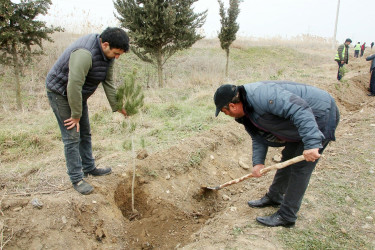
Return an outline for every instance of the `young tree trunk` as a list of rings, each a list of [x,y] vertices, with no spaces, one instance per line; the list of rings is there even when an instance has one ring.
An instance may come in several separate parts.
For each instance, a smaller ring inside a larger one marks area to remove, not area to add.
[[[14,42],[12,45],[13,69],[14,69],[15,81],[16,99],[17,108],[18,110],[22,110],[21,93],[20,81],[19,77],[20,71],[20,67],[18,61],[16,45]]]
[[[160,49],[157,56],[157,61],[158,73],[158,77],[159,87],[161,87],[162,88],[164,84],[163,83],[163,71],[162,58],[162,54]]]
[[[225,76],[228,77],[228,73],[229,59],[229,49],[226,49],[226,65]]]

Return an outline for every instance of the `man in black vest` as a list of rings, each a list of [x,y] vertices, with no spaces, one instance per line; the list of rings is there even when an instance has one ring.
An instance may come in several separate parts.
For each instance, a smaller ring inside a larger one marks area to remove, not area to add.
[[[119,28],[113,28],[109,27],[100,34],[90,34],[80,38],[66,49],[56,62],[48,74],[46,80],[46,86],[48,99],[59,125],[63,141],[67,170],[69,176],[75,190],[82,194],[89,194],[93,191],[93,187],[82,178],[89,175],[98,176],[106,175],[111,173],[111,168],[96,168],[94,159],[92,155],[91,134],[87,103],[87,99],[94,93],[100,83],[102,83],[104,89],[108,100],[113,111],[117,111],[127,116],[125,109],[117,110],[116,103],[116,90],[113,84],[113,69],[114,59],[118,59],[122,54],[129,51],[129,38],[125,31]]]

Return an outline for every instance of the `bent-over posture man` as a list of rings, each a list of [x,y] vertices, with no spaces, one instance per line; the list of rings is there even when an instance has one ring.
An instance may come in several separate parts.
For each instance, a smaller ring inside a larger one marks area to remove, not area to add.
[[[126,110],[117,110],[116,105],[116,90],[113,84],[113,69],[114,59],[118,59],[121,55],[129,50],[129,38],[125,31],[119,28],[111,28],[109,27],[100,34],[90,34],[80,38],[68,47],[58,59],[48,74],[46,80],[46,88],[50,104],[55,115],[61,132],[68,174],[75,190],[82,194],[88,194],[93,191],[93,187],[82,178],[88,175],[98,176],[111,174],[111,168],[96,168],[92,152],[91,136],[87,100],[95,91],[101,82],[108,100],[113,111],[117,111],[126,116]]]
[[[259,208],[270,206],[280,206],[279,210],[271,216],[257,217],[256,220],[260,223],[267,226],[282,226],[287,227],[294,226],[301,203],[312,173],[323,151],[330,141],[335,139],[335,132],[339,119],[339,111],[333,98],[327,92],[315,87],[298,83],[286,81],[266,81],[247,84],[240,86],[226,84],[218,88],[214,96],[214,100],[216,107],[216,116],[221,112],[229,116],[234,117],[237,122],[241,123],[252,138],[252,154],[253,168],[252,172],[255,177],[261,177],[260,170],[263,169],[268,147],[285,147],[282,151],[282,162],[303,154],[306,160],[276,171],[273,182],[265,196],[258,200],[248,201],[248,206]]]
[[[366,61],[371,61],[370,71],[371,75],[370,80],[370,85],[369,87],[370,93],[367,95],[371,96],[375,96],[375,54],[372,54],[366,58]]]

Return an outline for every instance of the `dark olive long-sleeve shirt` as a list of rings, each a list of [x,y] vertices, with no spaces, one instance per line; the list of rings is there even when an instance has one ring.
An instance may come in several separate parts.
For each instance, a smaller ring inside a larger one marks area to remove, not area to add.
[[[90,52],[85,49],[79,49],[73,52],[72,51],[69,61],[69,72],[67,89],[67,93],[70,109],[71,107],[71,118],[77,119],[81,117],[82,113],[82,88],[85,82],[86,77],[88,72],[92,66],[92,56]],[[113,83],[113,62],[109,67],[107,72],[106,79],[102,83],[106,96],[110,104],[112,111],[117,111],[116,106],[116,89]]]

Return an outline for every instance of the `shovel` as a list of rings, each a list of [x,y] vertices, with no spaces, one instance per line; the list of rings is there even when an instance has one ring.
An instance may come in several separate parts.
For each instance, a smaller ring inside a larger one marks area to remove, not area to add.
[[[260,172],[262,174],[266,173],[272,170],[285,168],[286,167],[288,166],[302,161],[305,160],[304,156],[302,155],[300,155],[289,160],[275,164],[273,165],[262,169]],[[229,181],[221,185],[214,187],[202,187],[203,190],[219,190],[225,187],[241,182],[249,178],[253,177],[252,173],[248,174],[239,178]]]

